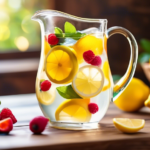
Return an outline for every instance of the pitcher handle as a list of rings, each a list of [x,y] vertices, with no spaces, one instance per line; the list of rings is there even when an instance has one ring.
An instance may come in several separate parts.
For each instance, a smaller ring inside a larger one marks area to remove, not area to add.
[[[138,46],[136,41],[134,37],[127,29],[117,26],[113,27],[112,27],[108,29],[106,34],[107,38],[108,38],[114,34],[118,33],[124,35],[127,39],[129,42],[130,47],[131,51],[130,56],[129,64],[126,72],[120,80],[114,85],[113,92],[113,100],[114,102],[117,98],[123,91],[127,86],[131,80],[134,74],[136,67],[138,55]]]

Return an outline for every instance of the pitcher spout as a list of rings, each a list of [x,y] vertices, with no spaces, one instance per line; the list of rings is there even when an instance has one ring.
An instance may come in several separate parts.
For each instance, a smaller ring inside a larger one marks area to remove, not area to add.
[[[31,18],[31,20],[37,21],[42,19],[43,18],[42,11],[37,11]]]

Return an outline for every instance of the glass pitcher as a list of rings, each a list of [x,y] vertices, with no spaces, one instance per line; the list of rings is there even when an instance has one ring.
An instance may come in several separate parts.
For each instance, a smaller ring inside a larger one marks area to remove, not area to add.
[[[122,92],[126,87],[132,78],[134,74],[136,66],[138,54],[138,47],[135,39],[129,31],[123,28],[118,26],[107,29],[107,19],[95,19],[81,18],[57,11],[53,10],[43,10],[37,12],[32,16],[32,20],[38,21],[41,28],[42,45],[40,61],[36,81],[36,95],[41,109],[45,117],[49,118],[51,126],[60,129],[81,130],[98,128],[98,124],[105,114],[112,99],[114,101]],[[131,50],[129,65],[125,74],[114,86],[107,56],[107,39],[116,32],[125,36],[129,42]]]

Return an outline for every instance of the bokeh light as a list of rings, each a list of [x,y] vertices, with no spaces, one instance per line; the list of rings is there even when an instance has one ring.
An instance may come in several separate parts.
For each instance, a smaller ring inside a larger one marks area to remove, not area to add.
[[[8,24],[10,19],[9,16],[6,12],[1,10],[0,13],[0,24]]]
[[[26,51],[29,47],[29,41],[27,40],[28,39],[22,36],[21,36],[19,37],[15,40],[15,43],[17,47],[20,51]]]
[[[32,2],[29,0],[0,0],[0,52],[11,51],[16,51],[18,50],[23,51],[30,50],[34,50],[35,47],[36,51],[38,46],[40,50],[40,29],[38,23],[31,20],[31,16],[38,10],[41,9],[41,1],[37,0],[32,0]],[[46,0],[42,2],[42,6],[45,7],[45,5],[48,0]],[[18,44],[18,41],[23,41],[26,43],[24,44]]]
[[[8,3],[10,7],[17,11],[20,7],[21,9],[21,2],[23,1],[19,0],[8,0]]]
[[[7,40],[10,36],[10,32],[9,28],[5,25],[0,25],[0,41],[4,41]]]

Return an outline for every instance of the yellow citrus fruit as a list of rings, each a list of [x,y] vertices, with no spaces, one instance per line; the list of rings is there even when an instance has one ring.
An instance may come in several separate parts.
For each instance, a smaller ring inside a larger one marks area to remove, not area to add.
[[[104,39],[104,48],[107,53],[107,38],[105,34]]]
[[[138,131],[143,128],[145,124],[145,120],[139,119],[135,119],[121,118],[114,118],[113,121],[114,124],[117,129],[125,133],[134,133]]]
[[[82,63],[84,59],[83,58],[83,53],[86,51],[91,50],[93,51],[95,55],[99,55],[102,54],[103,50],[103,40],[94,36],[95,35],[88,34],[90,35],[87,35],[77,41],[72,47],[76,52],[79,63]]]
[[[145,106],[150,108],[150,95],[149,95],[147,100],[144,102]]]
[[[123,92],[114,102],[118,108],[119,108],[124,111],[131,112],[137,111],[138,110],[142,107],[144,106],[144,102],[148,97],[150,91],[148,86],[144,84],[144,82],[139,79],[135,78],[133,78],[129,84]]]
[[[109,75],[111,75],[108,61],[105,61],[103,65],[102,71],[103,71],[105,79],[104,81],[104,85],[102,91],[104,91],[110,88],[111,84],[110,79],[111,76]]]
[[[91,116],[91,114],[88,109],[88,105],[90,101],[90,99],[71,99],[67,100],[60,104],[55,113],[55,117],[57,121],[67,121],[71,122],[69,121],[76,122],[88,122],[90,120]]]
[[[63,84],[71,82],[71,81],[75,75],[78,69],[78,63],[77,58],[75,54],[74,50],[66,46],[56,46],[52,48],[47,55],[45,63],[45,67],[46,73],[49,79],[53,82],[59,84]]]
[[[56,94],[56,90],[57,89],[53,88],[53,86],[47,91],[43,92],[45,91],[40,91],[40,81],[38,78],[36,81],[36,95],[39,102],[40,103],[44,105],[51,105],[49,104],[53,103],[54,99],[55,101]]]
[[[44,52],[45,56],[46,56],[51,48],[50,46],[46,40],[44,40]]]
[[[99,67],[90,65],[86,65],[86,66],[81,67],[74,78],[72,82],[72,86],[76,93],[82,97],[84,98],[88,98],[93,97],[99,94],[101,91],[103,87],[104,81],[104,76],[102,71]]]

